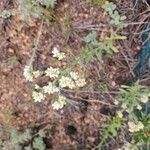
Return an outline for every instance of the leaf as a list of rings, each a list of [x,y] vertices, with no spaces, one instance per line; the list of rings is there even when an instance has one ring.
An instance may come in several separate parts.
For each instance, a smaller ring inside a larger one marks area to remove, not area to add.
[[[46,148],[46,146],[43,140],[43,138],[39,136],[39,137],[34,138],[33,144],[33,148],[37,150],[45,150]]]
[[[43,138],[47,136],[46,135],[44,131],[42,130],[41,129],[38,133],[39,136]]]
[[[31,0],[34,1],[36,3],[40,3],[42,5],[48,7],[46,8],[52,7],[50,8],[54,8],[57,1],[58,0]]]
[[[114,50],[112,51],[116,53],[120,51],[114,46],[111,47],[112,50]]]
[[[7,61],[8,63],[14,65],[18,63],[19,62],[17,56],[14,55],[14,56],[9,57]]]
[[[97,33],[96,31],[93,31],[87,35],[84,40],[86,43],[90,43],[96,41]]]

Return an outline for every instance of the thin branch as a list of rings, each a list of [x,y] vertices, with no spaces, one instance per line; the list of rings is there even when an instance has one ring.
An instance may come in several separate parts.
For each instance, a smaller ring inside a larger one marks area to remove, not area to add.
[[[35,56],[36,58],[36,53],[38,49],[39,45],[40,38],[42,33],[43,23],[43,19],[42,21],[37,35],[36,42],[35,40],[34,46],[32,50],[32,55],[29,62],[29,66],[32,66],[34,61]]]

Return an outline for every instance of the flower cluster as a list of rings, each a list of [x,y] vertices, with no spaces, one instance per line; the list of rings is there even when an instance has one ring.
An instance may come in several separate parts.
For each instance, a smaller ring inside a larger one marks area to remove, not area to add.
[[[46,95],[52,95],[52,94],[56,96],[56,94],[58,98],[52,105],[52,107],[57,110],[63,108],[63,107],[66,103],[66,96],[65,98],[62,94],[61,96],[61,90],[64,88],[74,89],[84,87],[86,83],[85,78],[82,76],[77,73],[79,72],[76,72],[72,71],[68,73],[68,75],[61,74],[64,72],[59,68],[55,68],[51,66],[48,68],[43,72],[38,71],[34,71],[32,66],[25,66],[24,71],[24,73],[23,73],[26,79],[26,80],[31,82],[35,79],[42,75],[48,76],[50,81],[49,80],[46,86],[41,87],[37,84],[34,85],[34,89],[32,93],[33,100],[36,102],[40,102],[46,98]],[[67,56],[64,55],[66,54],[61,52],[55,47],[52,52],[53,53],[53,57],[58,58],[56,59],[61,60]]]
[[[71,89],[73,89],[75,87],[74,83],[72,79],[68,77],[62,76],[59,81],[59,85],[61,88],[68,87]]]
[[[45,99],[46,96],[41,92],[37,91],[33,91],[32,94],[33,100],[36,102],[40,102]]]
[[[71,89],[78,87],[82,87],[85,86],[86,83],[85,78],[79,76],[78,73],[74,72],[70,72],[70,76],[68,77],[62,76],[59,81],[59,85],[61,88],[68,87]]]
[[[127,142],[126,142],[123,147],[124,150],[131,150],[132,148],[132,147],[131,143]],[[120,150],[121,150],[121,149],[120,148]]]
[[[47,77],[48,76],[51,78],[58,78],[58,77],[60,73],[59,68],[57,68],[49,67],[45,72]]]
[[[140,98],[140,102],[145,103],[147,103],[149,99],[150,95],[150,91],[149,93],[142,94]]]
[[[41,73],[39,70],[35,71],[34,71],[32,67],[28,65],[26,65],[24,69],[24,70],[23,74],[26,80],[31,82],[32,80],[33,82],[33,79],[38,77],[42,74]]]
[[[139,99],[139,102],[142,103],[147,103],[149,99],[150,95],[150,93],[145,93],[141,95]],[[143,109],[141,108],[143,107],[139,104],[137,104],[136,108],[139,110]]]
[[[48,85],[43,87],[43,89],[44,93],[49,94],[51,94],[59,92],[59,88],[52,84],[54,83],[50,82],[49,81]]]
[[[59,109],[63,108],[66,103],[66,97],[65,97],[61,95],[60,94],[58,100],[53,103],[52,105],[53,109],[59,110]]]
[[[144,128],[144,124],[143,126],[142,122],[139,121],[138,123],[130,122],[128,122],[129,130],[129,131],[133,133],[134,132],[136,132]]]
[[[52,52],[53,56],[53,57],[59,59],[57,60],[61,60],[65,58],[65,56],[66,58],[65,53],[58,51],[60,50],[56,47],[55,46]]]
[[[117,111],[117,115],[118,115],[120,119],[121,117],[122,119],[123,115],[121,111]]]

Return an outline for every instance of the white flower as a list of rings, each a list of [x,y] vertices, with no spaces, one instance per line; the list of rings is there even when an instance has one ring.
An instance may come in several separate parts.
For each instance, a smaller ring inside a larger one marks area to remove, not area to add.
[[[134,122],[128,122],[129,130],[131,132],[136,132],[144,128],[144,124],[143,126],[142,122],[139,121],[139,122],[135,124]]]
[[[59,110],[59,109],[63,108],[66,103],[66,97],[59,95],[59,96],[58,100],[53,103],[52,105],[53,109]]]
[[[120,103],[115,99],[114,100],[114,104],[117,105]]]
[[[52,94],[58,92],[59,92],[59,88],[54,85],[53,85],[50,81],[48,85],[43,87],[44,94],[45,93]]]
[[[123,147],[124,150],[131,150],[131,146],[133,146],[128,142],[127,141]]]
[[[54,47],[52,52],[53,56],[53,57],[57,57],[60,52],[57,47]]]
[[[33,91],[32,94],[32,96],[35,102],[40,102],[45,99],[45,95],[41,92]]]
[[[41,73],[38,69],[37,71],[33,71],[33,74],[34,78],[38,78],[41,74]]]
[[[61,52],[62,53],[59,53],[58,57],[57,55],[58,60],[61,60],[65,58],[65,56],[66,58],[65,53]]]
[[[41,73],[39,70],[35,71],[33,70],[32,66],[26,65],[24,69],[24,73],[23,74],[27,81],[33,81],[33,79],[38,77],[42,74]]]
[[[59,85],[61,88],[68,87],[71,89],[73,89],[75,86],[74,82],[71,78],[63,76],[62,76],[60,80],[59,81]]]
[[[75,81],[76,85],[76,86],[81,87],[82,87],[87,84],[86,83],[86,82],[84,78],[79,78],[79,79]]]
[[[149,100],[148,96],[149,98],[148,94],[145,94],[141,96],[140,101],[144,103],[148,102],[148,98]]]
[[[117,111],[117,115],[118,115],[120,119],[121,117],[122,119],[123,115],[121,111]]]
[[[24,69],[24,70],[23,74],[27,81],[33,81],[34,76],[33,73],[33,68],[30,66],[26,65]]]
[[[46,72],[45,70],[46,76],[49,76],[51,78],[57,78],[58,77],[60,73],[59,68],[56,68],[51,67],[47,68]]]
[[[40,90],[42,88],[37,84],[35,84],[34,87],[36,90]]]
[[[127,105],[124,103],[120,106],[124,109],[127,109]]]
[[[138,104],[137,107],[138,110],[141,110],[142,108],[142,106]]]
[[[76,72],[70,72],[70,75],[73,80],[75,80],[79,79],[79,74]]]
[[[59,51],[57,47],[54,47],[53,51],[52,52],[54,58],[58,58],[58,60],[61,60],[65,58],[65,56],[66,58],[65,53]]]

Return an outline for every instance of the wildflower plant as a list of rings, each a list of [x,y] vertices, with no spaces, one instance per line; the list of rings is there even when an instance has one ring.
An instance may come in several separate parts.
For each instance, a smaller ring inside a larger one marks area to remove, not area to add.
[[[67,102],[67,98],[61,94],[61,90],[63,90],[63,88],[67,88],[72,90],[74,89],[78,89],[85,86],[86,84],[86,82],[84,76],[75,71],[70,71],[67,75],[63,73],[65,69],[65,68],[62,69],[57,67],[53,67],[51,66],[44,71],[40,72],[42,71],[37,70],[35,71],[31,65],[26,65],[24,69],[24,76],[27,81],[32,82],[36,81],[37,78],[42,75],[42,76],[46,76],[49,77],[49,80],[47,84],[41,87],[37,84],[34,84],[34,89],[32,93],[32,97],[35,102],[41,102],[49,95],[55,95],[56,98],[57,96],[57,100],[54,101],[52,105],[53,108],[57,110],[63,108],[63,107]],[[53,57],[59,61],[64,61],[62,60],[66,58],[66,54],[62,52],[56,47],[55,46],[52,52],[53,56]]]
[[[97,39],[98,36],[96,31],[93,31],[86,36],[84,40],[86,42],[87,46],[87,47],[81,49],[81,55],[79,60],[78,61],[80,60],[82,63],[86,62],[90,62],[96,60],[94,59],[102,60],[102,57],[106,55],[106,56],[111,57],[112,55],[113,54],[119,52],[119,51],[116,45],[115,44],[116,41],[119,40],[124,40],[127,38],[124,36],[122,36],[116,33],[115,31],[111,30],[110,35],[108,35],[104,37],[99,42]]]
[[[102,129],[101,132],[102,138],[101,136],[101,141],[98,146],[98,148],[99,150],[104,148],[105,150],[105,145],[109,139],[116,136],[117,135],[117,131],[122,127],[122,119],[118,114],[115,116],[106,124],[105,125]]]
[[[51,7],[54,8],[56,3],[58,2],[55,0],[32,0],[33,3],[37,4],[38,3],[42,5],[42,6],[46,6],[47,8]]]
[[[128,128],[129,133],[133,140],[133,141],[127,144],[132,149],[138,149],[146,145],[150,142],[150,139],[148,135],[150,130],[150,117],[145,110],[143,113],[143,107],[146,106],[149,100],[150,95],[150,91],[149,88],[139,84],[137,81],[135,84],[131,86],[127,86],[125,85],[121,86],[120,93],[117,99],[120,104],[121,108],[120,108],[122,112],[126,112],[127,114],[127,116],[125,120],[124,118],[124,123]],[[125,148],[124,148],[125,150],[127,149]],[[126,123],[127,121],[127,125]]]
[[[118,124],[118,128],[114,128],[113,122],[114,118],[112,118],[110,122],[108,122],[102,130],[103,132],[102,131],[101,141],[99,145],[99,149],[103,148],[107,142],[110,137],[112,138],[116,136],[116,133],[120,128],[121,131],[121,135],[123,139],[126,139],[125,134],[126,132],[131,139],[131,141],[125,140],[124,145],[120,148],[125,150],[134,149],[138,149],[142,147],[143,148],[144,146],[149,147],[150,140],[149,136],[150,128],[150,116],[142,107],[146,106],[149,100],[150,95],[150,91],[148,87],[141,85],[137,82],[131,86],[123,85],[121,86],[120,91],[117,98],[114,101],[114,103],[117,107],[116,115],[115,118],[120,118],[121,122],[122,123]],[[115,134],[113,134],[107,129],[106,131],[106,127],[116,131],[112,132],[115,133]],[[109,134],[105,134],[108,132]]]
[[[133,113],[135,109],[141,109],[142,105],[146,103],[147,101],[148,103],[150,93],[148,88],[145,87],[141,85],[137,82],[134,85],[130,86],[122,85],[120,91],[120,93],[118,97],[118,100],[121,104],[122,109],[128,113],[131,114]]]
[[[38,19],[43,19],[49,21],[53,18],[53,12],[52,10],[54,9],[55,5],[57,2],[56,0],[18,0],[19,5],[18,9],[6,10],[5,10],[1,12],[0,13],[0,18],[6,19],[12,16],[18,15],[22,18],[21,19],[27,22],[31,16],[32,17]],[[44,8],[45,7],[47,8]]]
[[[108,13],[111,19],[110,22],[110,24],[120,28],[121,27],[125,26],[124,25],[124,21],[126,18],[126,16],[120,16],[119,12],[116,10],[116,5],[114,3],[106,1],[104,5],[103,4],[103,9],[106,10],[104,11]]]

